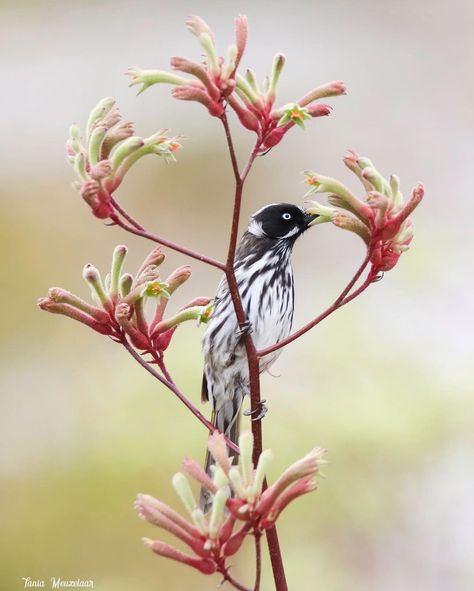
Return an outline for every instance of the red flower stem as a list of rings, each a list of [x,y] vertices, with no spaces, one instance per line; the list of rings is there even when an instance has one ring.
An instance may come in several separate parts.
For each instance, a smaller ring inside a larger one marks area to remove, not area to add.
[[[192,258],[219,269],[225,272],[226,266],[222,263],[212,258],[201,254],[195,251],[167,239],[161,237],[146,230],[132,218],[120,205],[117,209],[114,200],[113,204],[116,211],[123,215],[130,225],[127,224],[117,216],[117,217],[113,219],[114,223],[127,231],[134,234],[148,239],[149,240],[186,255]]]
[[[266,538],[271,561],[276,591],[288,591],[288,587],[286,579],[279,541],[276,527],[274,526],[266,530]]]
[[[223,580],[228,582],[234,587],[240,591],[252,591],[252,590],[246,587],[230,575],[227,569],[223,568],[223,569],[219,571],[223,576]]]
[[[131,225],[137,229],[143,231],[146,229],[140,225],[115,199],[113,195],[109,195],[111,203],[114,209],[128,221],[130,225]]]
[[[225,273],[230,293],[239,325],[242,329],[247,319],[243,307],[234,271],[234,262],[237,242],[241,203],[244,184],[261,146],[261,139],[258,138],[242,172],[239,172],[233,141],[225,112],[221,117],[225,133],[235,180],[234,208]],[[251,404],[251,412],[257,415],[261,407],[260,384],[260,372],[259,359],[251,334],[246,334],[244,338],[249,370],[249,380]],[[275,526],[266,532],[276,591],[288,591],[281,552]],[[262,451],[262,427],[261,420],[251,422],[252,431],[254,439],[253,460],[254,465],[258,464],[258,459]]]
[[[253,591],[260,591],[261,571],[261,532],[256,530],[254,534],[255,538],[255,547],[256,565],[255,582]]]
[[[169,381],[162,376],[141,357],[129,343],[127,339],[124,336],[120,338],[120,342],[136,361],[148,372],[176,395],[177,397],[204,426],[212,433],[216,431],[216,427],[209,421],[205,417],[190,401],[178,388],[172,381]],[[229,440],[226,439],[227,445],[232,449],[238,453],[239,451],[238,447]]]
[[[371,252],[369,249],[364,260],[353,277],[332,305],[319,315],[300,329],[296,331],[281,341],[272,346],[266,348],[257,352],[259,358],[269,354],[287,345],[300,337],[318,324],[338,309],[362,293],[374,280],[373,274],[370,272],[363,284],[351,295],[347,295],[365,270],[370,260]]]
[[[372,248],[369,247],[367,250],[366,256],[358,269],[350,281],[337,299],[335,305],[341,303],[346,297],[352,289],[359,279],[367,266],[370,260],[372,253]]]

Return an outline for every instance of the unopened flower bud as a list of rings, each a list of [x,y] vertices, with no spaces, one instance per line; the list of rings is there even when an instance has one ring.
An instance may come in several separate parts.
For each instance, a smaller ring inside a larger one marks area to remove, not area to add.
[[[263,149],[266,150],[275,146],[281,141],[286,133],[290,128],[293,124],[293,123],[280,127],[278,127],[271,131],[265,138]]]
[[[243,542],[249,531],[249,524],[244,524],[236,533],[231,536],[227,542],[224,547],[224,556],[231,556],[235,554],[240,548]]]
[[[107,127],[103,125],[96,125],[88,139],[88,157],[91,164],[93,167],[98,162],[100,158],[101,146],[107,131]]]
[[[108,114],[115,104],[115,99],[108,97],[103,99],[102,99],[90,113],[86,127],[86,133],[87,137],[89,137],[94,127],[100,121]]]
[[[197,481],[202,485],[208,490],[213,493],[217,492],[218,488],[211,478],[206,472],[200,465],[200,464],[191,458],[185,457],[182,463],[182,470]]]
[[[220,69],[216,52],[213,38],[208,32],[204,32],[199,35],[199,41],[206,54],[209,68],[214,76],[218,76],[220,72]]]
[[[245,432],[239,436],[239,447],[240,453],[239,460],[239,464],[241,468],[244,483],[246,486],[252,483],[253,479],[252,473],[253,471],[252,457],[253,451],[253,434],[250,432]]]
[[[171,295],[174,291],[190,278],[192,271],[191,266],[185,265],[178,268],[174,271],[166,278],[165,282],[168,286],[168,290]]]
[[[365,243],[369,245],[371,238],[371,234],[369,228],[363,223],[359,220],[353,217],[341,212],[335,214],[332,220],[333,224],[338,227],[355,233],[360,236]]]
[[[300,106],[306,106],[315,101],[323,98],[340,95],[346,93],[346,88],[343,81],[334,81],[313,89],[310,91],[297,101]]]
[[[221,525],[224,517],[224,512],[227,500],[229,496],[228,491],[224,488],[220,488],[215,494],[213,500],[211,514],[209,524],[209,537],[212,539],[216,539]]]
[[[124,122],[119,125],[108,131],[102,143],[101,154],[101,159],[107,159],[109,156],[112,149],[118,144],[128,138],[134,135],[134,128],[132,122]]]
[[[173,69],[192,75],[199,79],[204,85],[212,100],[215,101],[219,101],[221,95],[220,91],[211,78],[207,70],[202,65],[182,57],[173,57],[171,60],[171,65]]]
[[[260,524],[263,529],[266,529],[273,526],[275,522],[283,510],[288,504],[300,496],[316,490],[317,486],[316,478],[308,477],[296,481],[285,490],[279,496],[270,510],[261,521]]]
[[[232,107],[238,116],[239,120],[243,126],[252,131],[258,132],[260,128],[259,120],[251,111],[242,106],[234,96],[230,95],[227,99],[228,104]]]
[[[247,17],[243,15],[240,15],[234,19],[235,33],[235,42],[237,49],[237,54],[235,62],[235,69],[238,67],[246,46],[248,34],[248,28]]]
[[[123,266],[128,250],[125,245],[119,245],[115,247],[112,258],[110,277],[110,286],[109,293],[112,301],[116,302],[118,298],[119,294],[119,284],[122,270]]]
[[[162,83],[174,85],[186,85],[190,83],[189,80],[168,72],[159,70],[143,70],[133,67],[135,68],[128,68],[127,75],[131,76],[131,82],[129,86],[142,85],[137,94],[140,94],[153,85],[158,83]]]
[[[92,317],[100,323],[105,324],[110,322],[110,315],[102,309],[96,307],[83,300],[77,296],[61,288],[54,287],[49,289],[48,296],[54,302],[68,304],[82,311]]]
[[[113,312],[113,305],[109,297],[105,291],[99,272],[94,266],[87,264],[84,268],[83,272],[83,276],[84,280],[88,282],[92,290],[92,294],[104,308],[106,310],[109,312]]]
[[[91,168],[90,173],[91,178],[99,181],[106,177],[110,175],[112,171],[112,166],[109,160],[102,160],[95,165],[95,166]]]
[[[137,136],[132,136],[127,139],[118,145],[111,155],[111,159],[113,170],[116,171],[122,162],[131,154],[145,145],[143,139]]]
[[[173,476],[172,483],[175,490],[178,495],[183,503],[189,514],[192,516],[193,511],[197,508],[196,502],[188,481],[186,477],[182,473],[178,472]]]
[[[262,102],[260,98],[244,77],[237,73],[235,80],[236,80],[237,88],[243,93],[250,103],[258,107],[262,106]]]
[[[245,78],[252,89],[253,89],[256,94],[260,94],[260,92],[258,84],[255,73],[251,68],[248,68],[245,73]]]
[[[199,533],[195,526],[190,523],[183,517],[173,509],[161,501],[149,495],[141,494],[137,494],[137,503],[146,503],[146,505],[152,507],[168,518],[173,521],[182,529],[192,536],[197,536]]]
[[[269,80],[269,85],[267,93],[268,98],[272,104],[276,97],[276,91],[279,79],[285,63],[285,55],[279,53],[274,56],[271,74]]]
[[[130,292],[133,284],[133,279],[132,275],[127,273],[123,275],[120,279],[119,287],[120,293],[121,298],[126,298]]]
[[[235,71],[237,55],[237,48],[234,44],[228,47],[227,52],[226,61],[224,66],[222,70],[222,76],[224,80],[228,79]]]
[[[395,175],[391,175],[389,181],[390,188],[391,192],[392,210],[396,212],[402,207],[403,203],[403,197],[399,189],[400,185],[400,179]]]
[[[193,511],[192,518],[194,523],[201,534],[202,535],[207,537],[209,533],[209,525],[205,516],[202,510],[198,508]]]
[[[84,181],[88,181],[88,176],[86,170],[86,158],[84,153],[80,152],[75,156],[74,163],[74,169],[79,178]]]
[[[177,99],[188,101],[195,101],[204,105],[212,116],[219,116],[223,114],[224,110],[223,106],[219,103],[212,100],[208,94],[203,89],[196,86],[183,86],[181,87],[177,87],[172,90],[172,96]]]
[[[308,105],[307,110],[310,116],[314,118],[316,117],[327,116],[331,113],[332,108],[328,105],[319,103],[317,104]]]
[[[91,316],[74,306],[64,303],[59,303],[49,298],[40,298],[37,303],[38,307],[43,310],[52,313],[66,316],[88,326],[101,334],[108,335],[113,335],[113,330],[110,324],[101,323]]]
[[[317,473],[320,465],[325,462],[322,457],[326,450],[320,448],[316,448],[288,468],[284,472],[273,485],[266,489],[261,498],[259,509],[264,515],[273,505],[276,500],[283,491],[294,482],[301,479],[313,476]]]
[[[74,153],[80,153],[83,148],[81,142],[80,128],[74,124],[69,127],[70,139],[70,145]]]
[[[264,479],[273,460],[273,452],[269,449],[266,450],[263,450],[259,457],[256,470],[255,469],[254,481],[252,487],[252,491],[255,496],[261,491]]]
[[[129,337],[133,345],[137,348],[145,351],[150,348],[150,343],[146,334],[144,334],[134,322],[132,318],[132,308],[125,302],[119,302],[115,309],[115,318],[125,332]]]
[[[186,21],[186,26],[190,32],[199,38],[203,33],[207,33],[213,41],[213,35],[212,31],[210,27],[201,17],[194,15],[190,15]]]
[[[246,499],[246,487],[244,482],[242,478],[242,474],[240,470],[235,466],[230,469],[228,473],[228,477],[232,485],[233,490],[237,494],[240,499]]]
[[[213,574],[216,570],[216,564],[211,559],[203,558],[197,558],[189,556],[161,541],[154,541],[147,538],[143,538],[144,545],[158,555],[172,559],[195,568],[204,574]]]
[[[382,176],[378,172],[373,166],[368,166],[363,169],[362,173],[362,177],[368,181],[377,192],[384,193],[384,185]]]
[[[228,454],[227,444],[224,436],[216,431],[209,436],[207,444],[208,449],[212,456],[216,462],[216,464],[220,466],[226,475],[228,474],[232,464]]]

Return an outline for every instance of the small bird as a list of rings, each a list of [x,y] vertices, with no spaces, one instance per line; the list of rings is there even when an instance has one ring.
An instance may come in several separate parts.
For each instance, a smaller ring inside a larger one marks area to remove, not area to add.
[[[234,265],[235,275],[248,323],[247,329],[251,332],[256,349],[260,350],[277,343],[289,335],[292,324],[294,308],[294,281],[290,259],[294,243],[312,224],[317,216],[306,212],[295,204],[277,203],[265,206],[251,216],[249,225],[237,248]],[[244,333],[239,327],[225,276],[218,287],[214,303],[214,310],[203,338],[204,370],[202,389],[202,400],[211,402],[213,406],[212,423],[233,442],[238,442],[241,405],[245,396],[249,393],[248,363],[242,337]],[[278,357],[281,349],[266,356],[260,360],[260,372],[268,370]],[[209,502],[204,490],[201,495],[201,504],[205,509]],[[209,473],[211,459],[208,452],[206,459],[206,468]]]

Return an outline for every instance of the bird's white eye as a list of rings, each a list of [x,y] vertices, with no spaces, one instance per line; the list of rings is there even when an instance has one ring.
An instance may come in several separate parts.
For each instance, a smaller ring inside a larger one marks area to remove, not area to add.
[[[282,216],[283,219],[286,220],[290,220],[292,216],[291,215],[290,213],[284,213]]]

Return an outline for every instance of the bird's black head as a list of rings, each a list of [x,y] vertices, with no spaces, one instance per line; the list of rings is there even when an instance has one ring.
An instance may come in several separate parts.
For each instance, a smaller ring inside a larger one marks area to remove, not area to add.
[[[269,204],[256,212],[252,217],[249,226],[248,231],[257,237],[274,239],[279,240],[287,240],[294,242],[311,224],[317,216],[306,212],[301,208],[295,205],[286,203]]]

